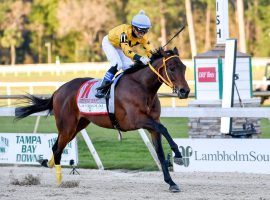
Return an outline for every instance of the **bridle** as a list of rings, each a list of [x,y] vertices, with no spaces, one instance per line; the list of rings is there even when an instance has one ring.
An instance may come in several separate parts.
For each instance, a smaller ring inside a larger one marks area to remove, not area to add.
[[[174,86],[169,76],[168,77],[167,68],[166,61],[167,61],[172,58],[176,57],[180,58],[179,57],[178,55],[173,55],[167,58],[163,58],[163,64],[159,67],[158,67],[157,71],[150,63],[149,61],[148,65],[149,67],[158,77],[158,79],[162,84],[163,82],[167,85],[173,89],[174,89]],[[166,79],[162,77],[161,73],[160,75],[160,70],[164,67],[165,72],[166,76]]]

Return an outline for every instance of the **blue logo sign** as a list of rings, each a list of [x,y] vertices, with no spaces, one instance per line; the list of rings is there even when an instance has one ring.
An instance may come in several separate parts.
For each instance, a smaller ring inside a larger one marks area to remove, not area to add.
[[[185,167],[188,167],[190,163],[190,159],[189,159],[192,155],[193,151],[191,147],[189,146],[186,147],[186,148],[182,146],[179,147],[180,151],[181,152],[183,157],[182,156],[183,162]]]
[[[9,145],[9,140],[6,138],[2,136],[0,138],[0,154],[3,154],[7,152],[7,149]]]

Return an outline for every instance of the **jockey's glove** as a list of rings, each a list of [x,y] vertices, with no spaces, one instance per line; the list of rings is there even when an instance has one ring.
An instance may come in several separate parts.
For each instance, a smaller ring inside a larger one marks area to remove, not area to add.
[[[143,57],[143,55],[140,59],[140,60],[144,65],[148,64],[149,61],[150,63],[150,59],[147,57]]]

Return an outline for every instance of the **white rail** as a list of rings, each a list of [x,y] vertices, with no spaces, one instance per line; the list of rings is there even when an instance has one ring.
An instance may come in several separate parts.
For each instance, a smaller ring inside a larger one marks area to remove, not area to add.
[[[12,88],[24,87],[28,87],[28,93],[30,94],[34,94],[34,87],[54,87],[56,91],[59,87],[65,83],[66,82],[0,82],[0,88],[3,87],[7,88],[6,89],[6,95],[11,95],[12,91]],[[7,105],[10,106],[11,104],[11,100],[9,99],[7,99]]]
[[[109,66],[107,62],[99,62],[95,63],[75,63],[55,64],[32,64],[22,65],[8,66],[4,65],[0,66],[0,73],[4,76],[7,74],[14,74],[15,76],[19,74],[20,73],[25,73],[30,76],[33,72],[41,74],[44,73],[49,73],[53,74],[56,73],[57,75],[64,74],[68,72],[71,72],[76,73],[79,71],[86,71],[84,72],[94,71],[99,72],[97,71],[109,69],[108,68]]]
[[[29,92],[33,90],[33,87],[55,87],[56,89],[58,88],[66,82],[0,82],[0,87],[4,87],[8,88],[15,87],[29,87]]]
[[[214,107],[216,108],[202,107],[188,107],[174,108],[168,107],[170,108],[162,108],[161,112],[161,116],[164,117],[190,117],[194,118],[199,117],[237,117],[258,118],[270,118],[270,108],[260,107],[247,107],[243,108],[239,107],[227,108]]]
[[[177,108],[169,107],[162,107],[161,112],[161,117],[190,117],[194,118],[199,117],[237,117],[258,118],[270,118],[270,107],[248,107],[243,108],[239,107],[227,108],[214,107],[216,108],[202,107],[175,107]],[[11,107],[9,108],[0,108],[0,116],[15,116],[15,108]],[[34,114],[31,116],[46,116],[48,112],[41,112],[39,113]]]
[[[51,73],[55,73],[58,75],[63,74],[67,72],[73,72],[75,73],[79,71],[83,71],[87,72],[91,71],[95,71],[97,72],[101,70],[107,70],[109,66],[108,62],[85,62],[83,63],[69,63],[53,64],[55,63],[49,64],[18,64],[13,66],[9,65],[0,65],[0,73],[3,75],[9,74],[11,73],[15,75],[15,77],[19,73],[27,73],[27,75],[29,75],[34,72],[41,74],[46,72]],[[265,57],[265,58],[261,57],[263,58],[252,58],[252,66],[255,67],[263,67],[268,63],[270,62],[270,58]],[[194,64],[193,65],[193,60],[189,59],[182,59],[183,63],[189,68],[193,68]]]
[[[76,72],[82,71],[87,72],[94,71],[97,73],[100,71],[108,70],[109,66],[108,62],[90,62],[88,63],[73,63],[53,64],[29,64],[10,66],[4,65],[0,66],[0,75],[1,73],[3,77],[4,76],[8,74],[13,74],[16,76],[20,73],[25,73],[29,76],[33,73],[39,73],[40,75],[43,73],[49,73],[59,75],[69,72],[78,73]],[[189,68],[193,68],[193,61],[191,60],[182,60],[185,65]]]

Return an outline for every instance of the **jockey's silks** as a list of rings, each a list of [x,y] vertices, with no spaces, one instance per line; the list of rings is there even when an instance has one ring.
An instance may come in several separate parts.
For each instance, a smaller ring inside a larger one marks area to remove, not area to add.
[[[150,47],[150,43],[148,39],[148,35],[146,34],[141,38],[137,38],[132,35],[132,25],[124,24],[123,24],[116,27],[109,31],[108,38],[110,42],[113,46],[117,48],[121,48],[126,56],[134,60],[135,60],[134,57],[136,54],[132,49],[132,47],[137,45],[140,44],[142,45],[145,50],[147,56],[150,57],[151,53],[149,52],[151,51]]]

